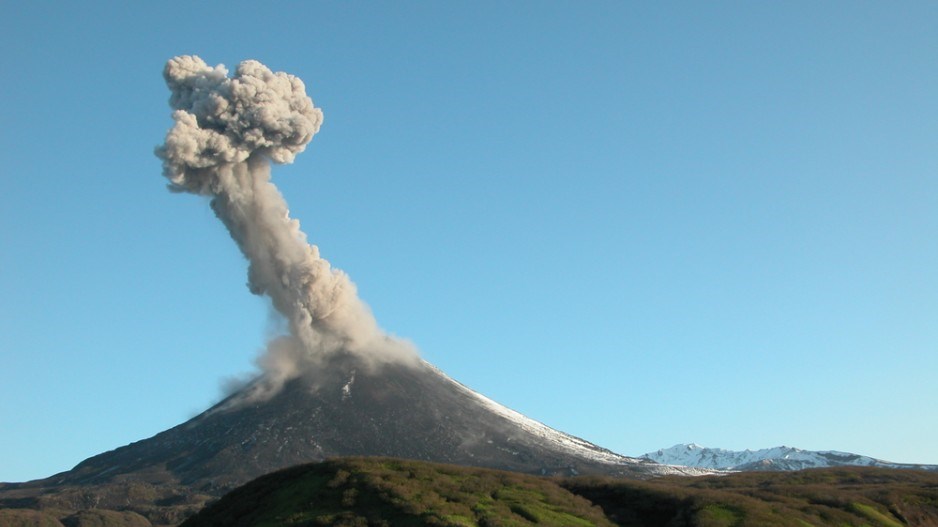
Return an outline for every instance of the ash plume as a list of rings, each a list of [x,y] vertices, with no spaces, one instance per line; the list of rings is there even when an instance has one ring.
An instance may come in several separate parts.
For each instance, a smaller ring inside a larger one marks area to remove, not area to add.
[[[320,256],[317,246],[309,244],[297,220],[290,218],[286,202],[270,178],[270,163],[291,163],[320,129],[323,118],[321,110],[314,106],[300,78],[281,72],[274,72],[255,60],[242,61],[230,78],[224,65],[209,66],[197,56],[180,56],[167,61],[163,76],[172,93],[170,100],[175,123],[156,152],[172,191],[210,196],[212,208],[249,262],[248,285],[252,293],[269,297],[275,310],[287,319],[290,335],[274,339],[258,362],[266,375],[258,393],[275,391],[282,382],[314,368],[330,357],[343,353],[359,356],[372,365],[417,359],[414,347],[381,331],[367,305],[358,298],[356,288],[348,276]]]

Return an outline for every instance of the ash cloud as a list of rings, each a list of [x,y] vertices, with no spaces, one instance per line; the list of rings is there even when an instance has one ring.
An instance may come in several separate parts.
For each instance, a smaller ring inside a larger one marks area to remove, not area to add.
[[[273,72],[258,61],[249,60],[240,63],[231,77],[223,64],[211,67],[197,56],[179,56],[168,61],[163,75],[170,90],[174,124],[156,153],[163,163],[163,173],[172,191],[211,196],[211,206],[249,262],[248,285],[252,293],[269,297],[275,310],[287,320],[290,335],[274,338],[257,362],[264,371],[264,383],[252,385],[258,397],[274,392],[284,381],[316,368],[326,360],[341,354],[353,354],[373,366],[389,362],[416,361],[416,352],[410,344],[381,331],[367,305],[358,297],[355,285],[348,276],[320,256],[318,248],[308,243],[298,221],[290,217],[286,202],[270,178],[271,163],[291,163],[304,149],[323,123],[322,111],[314,106],[300,78],[281,72]]]

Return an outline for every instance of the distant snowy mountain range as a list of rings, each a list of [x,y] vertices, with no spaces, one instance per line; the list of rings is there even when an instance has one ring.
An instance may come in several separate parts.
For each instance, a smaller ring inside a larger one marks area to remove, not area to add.
[[[938,471],[938,465],[901,464],[888,462],[865,456],[850,453],[834,451],[810,451],[786,446],[757,450],[734,451],[717,448],[709,448],[693,444],[679,444],[672,447],[645,454],[640,457],[662,464],[711,469],[741,471],[781,471],[844,466],[868,466],[888,468]]]

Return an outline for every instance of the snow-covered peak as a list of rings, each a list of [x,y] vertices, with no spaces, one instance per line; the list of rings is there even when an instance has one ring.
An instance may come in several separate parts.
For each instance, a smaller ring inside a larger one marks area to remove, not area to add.
[[[662,464],[721,470],[765,470],[774,471],[843,466],[873,466],[889,468],[909,468],[927,470],[938,470],[938,466],[902,464],[892,463],[861,455],[836,451],[810,451],[784,446],[755,450],[734,451],[718,448],[709,448],[693,443],[677,445],[646,454],[640,457]]]

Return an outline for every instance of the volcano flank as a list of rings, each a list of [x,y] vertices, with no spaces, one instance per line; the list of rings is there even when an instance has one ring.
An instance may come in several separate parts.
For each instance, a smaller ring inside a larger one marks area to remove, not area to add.
[[[635,474],[654,472],[660,466],[619,455],[578,438],[557,431],[506,408],[456,382],[426,362],[410,365],[388,365],[371,372],[351,357],[332,361],[320,375],[295,378],[267,401],[251,402],[250,386],[189,421],[153,437],[85,460],[72,470],[53,479],[59,484],[102,484],[132,479],[152,483],[169,481],[214,494],[236,486],[265,473],[295,464],[342,456],[387,456],[503,469],[540,474],[610,473]]]

